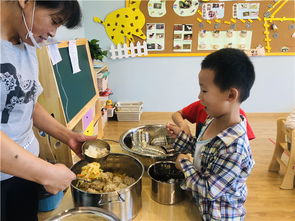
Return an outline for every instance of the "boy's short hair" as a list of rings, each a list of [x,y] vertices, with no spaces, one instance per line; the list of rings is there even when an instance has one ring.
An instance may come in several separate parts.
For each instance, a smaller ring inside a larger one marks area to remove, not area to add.
[[[41,7],[48,9],[51,9],[59,11],[56,14],[61,16],[64,20],[63,21],[63,25],[70,29],[80,25],[82,14],[80,7],[80,6],[77,0],[47,0],[49,1],[43,0],[36,0],[36,6]]]
[[[229,48],[224,48],[213,53],[205,57],[201,64],[201,69],[210,69],[215,72],[214,83],[219,87],[221,91],[227,90],[233,87],[238,89],[240,93],[240,98],[239,96],[240,103],[244,101],[249,97],[251,86],[252,88],[255,78],[255,74],[254,67],[248,56],[241,50],[237,49]]]

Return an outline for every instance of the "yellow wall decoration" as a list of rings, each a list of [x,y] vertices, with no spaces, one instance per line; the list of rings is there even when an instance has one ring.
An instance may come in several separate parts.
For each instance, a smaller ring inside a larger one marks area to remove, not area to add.
[[[109,37],[115,45],[120,44],[125,44],[126,37],[129,41],[134,42],[133,34],[134,35],[142,39],[146,39],[146,35],[141,31],[145,23],[145,18],[144,14],[140,11],[139,7],[140,7],[141,0],[131,0],[129,7],[119,9],[112,12],[107,15],[104,21],[97,17],[93,17],[95,22],[103,24]]]

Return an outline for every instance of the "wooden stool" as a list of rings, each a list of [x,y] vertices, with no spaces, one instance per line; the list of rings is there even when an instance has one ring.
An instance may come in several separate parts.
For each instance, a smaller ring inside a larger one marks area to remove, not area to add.
[[[294,188],[295,166],[295,129],[291,130],[290,129],[286,129],[285,124],[285,118],[281,118],[277,120],[277,134],[275,148],[273,156],[269,167],[269,171],[279,172],[280,168],[281,168],[284,174],[283,180],[281,185],[280,188],[283,189],[292,189]],[[288,159],[287,163],[283,162],[281,158],[283,153],[285,153],[288,157]]]

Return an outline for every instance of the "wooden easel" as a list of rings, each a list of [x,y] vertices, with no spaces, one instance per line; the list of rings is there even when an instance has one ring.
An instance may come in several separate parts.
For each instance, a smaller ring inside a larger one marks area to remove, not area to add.
[[[82,45],[86,50],[86,54],[83,58],[84,65],[87,65],[90,71],[86,73],[91,75],[91,79],[87,86],[82,89],[86,91],[90,84],[94,85],[95,91],[94,96],[88,100],[86,104],[78,110],[74,117],[69,120],[66,116],[62,101],[61,92],[59,89],[56,76],[46,46],[37,51],[37,55],[39,63],[39,78],[40,82],[43,87],[43,93],[39,96],[38,102],[58,121],[69,129],[77,131],[82,133],[82,118],[87,114],[90,109],[94,109],[94,118],[99,120],[101,117],[100,107],[98,111],[99,99],[95,74],[90,53],[87,39],[76,40],[77,47]],[[71,150],[64,144],[47,134],[40,135],[40,131],[35,130],[36,136],[40,145],[40,157],[45,160],[56,163],[62,163],[69,167],[71,167],[73,163]],[[68,47],[68,41],[64,41],[57,45],[59,49]],[[91,129],[93,133],[93,123]],[[71,70],[71,66],[69,65],[69,69]],[[80,82],[82,86],[84,82]],[[75,88],[77,91],[79,88]]]

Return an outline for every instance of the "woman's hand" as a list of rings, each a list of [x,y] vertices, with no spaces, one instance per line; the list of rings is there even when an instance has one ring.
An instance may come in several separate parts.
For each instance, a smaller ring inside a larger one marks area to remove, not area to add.
[[[69,138],[66,143],[76,154],[81,160],[83,158],[82,153],[81,147],[84,142],[89,140],[93,140],[97,139],[97,136],[87,136],[83,134],[81,134],[74,132],[71,131],[69,137]]]
[[[62,191],[66,189],[71,183],[71,181],[76,179],[76,175],[68,168],[65,165],[61,164],[54,164],[53,166],[52,164],[47,172],[46,180],[42,182],[43,185],[47,192],[54,194],[56,194],[60,191]]]

